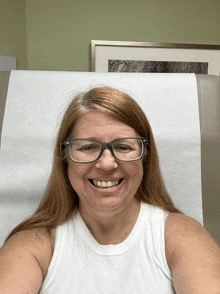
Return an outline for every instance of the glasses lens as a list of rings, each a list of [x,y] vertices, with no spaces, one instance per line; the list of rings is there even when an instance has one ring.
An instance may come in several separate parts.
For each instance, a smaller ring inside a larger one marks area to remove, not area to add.
[[[93,161],[97,159],[100,153],[101,148],[100,144],[94,141],[88,140],[75,140],[71,142],[70,151],[71,158],[75,161],[82,162],[88,162]]]
[[[124,138],[126,139],[121,139],[114,142],[112,146],[115,156],[120,160],[127,161],[131,161],[139,159],[142,155],[144,150],[144,146],[142,140],[140,139]]]

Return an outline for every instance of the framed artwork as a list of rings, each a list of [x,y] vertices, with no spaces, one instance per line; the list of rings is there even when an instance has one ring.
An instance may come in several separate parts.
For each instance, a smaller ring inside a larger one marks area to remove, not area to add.
[[[190,73],[216,75],[220,76],[220,45],[181,44],[165,43],[135,42],[109,41],[99,41],[91,40],[91,71],[100,72],[133,72],[142,73],[146,72],[165,73]]]

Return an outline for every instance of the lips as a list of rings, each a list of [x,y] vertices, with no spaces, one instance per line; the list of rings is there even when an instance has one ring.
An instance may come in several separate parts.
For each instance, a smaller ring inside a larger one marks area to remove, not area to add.
[[[104,181],[91,179],[89,181],[95,186],[101,188],[109,188],[119,185],[121,183],[123,179],[115,180]]]

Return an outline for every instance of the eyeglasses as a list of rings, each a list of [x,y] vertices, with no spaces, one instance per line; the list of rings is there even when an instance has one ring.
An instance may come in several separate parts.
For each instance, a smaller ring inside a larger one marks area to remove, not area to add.
[[[104,150],[109,149],[113,157],[121,161],[129,162],[138,160],[143,157],[145,148],[149,140],[145,138],[136,138],[131,137],[125,138],[118,139],[108,143],[104,142],[100,142],[95,140],[85,139],[78,139],[68,140],[63,143],[67,148],[70,159],[75,162],[82,163],[89,163],[93,162],[97,160],[101,157]]]

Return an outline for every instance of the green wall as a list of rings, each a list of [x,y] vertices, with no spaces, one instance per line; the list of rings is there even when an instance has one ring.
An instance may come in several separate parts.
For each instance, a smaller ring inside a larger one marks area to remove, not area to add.
[[[85,71],[89,71],[90,45],[90,40],[108,40],[171,43],[220,44],[220,0],[214,0],[91,0],[0,0],[0,54],[17,57],[17,69],[44,70]]]
[[[0,55],[16,57],[17,69],[27,69],[27,52],[26,31],[25,8],[26,0],[0,0]]]
[[[35,70],[89,71],[90,45],[90,40],[110,40],[129,41],[152,42],[211,44],[220,45],[220,0],[99,0],[26,0],[27,40],[27,49],[28,69]]]

